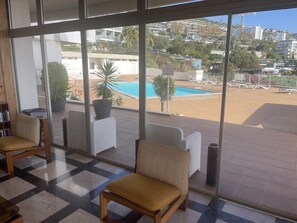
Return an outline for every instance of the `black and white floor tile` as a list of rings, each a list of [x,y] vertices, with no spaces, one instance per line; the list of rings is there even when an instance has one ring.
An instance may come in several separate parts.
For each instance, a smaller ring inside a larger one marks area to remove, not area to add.
[[[53,158],[50,162],[46,162],[42,159],[35,157],[26,158],[15,163],[15,175],[9,176],[0,168],[0,195],[18,205],[26,223],[54,223],[58,222],[65,223],[73,223],[80,222],[95,223],[99,222],[99,193],[109,181],[129,173],[129,171],[119,167],[84,156],[74,152],[67,152],[63,150],[55,148],[53,151]],[[181,211],[177,211],[168,223],[279,223],[286,223],[293,222],[260,212],[241,206],[221,200],[216,200],[190,190],[189,199],[189,207],[185,212]],[[151,219],[114,202],[109,203],[109,217],[129,223],[152,223]],[[4,164],[3,157],[0,157],[2,169]]]

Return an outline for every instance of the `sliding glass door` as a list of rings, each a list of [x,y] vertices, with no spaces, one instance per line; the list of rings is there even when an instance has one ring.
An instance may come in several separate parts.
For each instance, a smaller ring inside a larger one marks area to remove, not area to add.
[[[146,63],[147,67],[146,72],[146,107],[147,111],[146,116],[147,134],[152,134],[149,125],[154,124],[175,128],[175,135],[165,128],[159,130],[167,140],[168,144],[174,146],[183,146],[187,148],[191,148],[191,173],[190,183],[191,187],[206,191],[206,192],[215,193],[215,177],[209,178],[207,184],[207,161],[208,145],[212,143],[218,144],[223,76],[223,66],[226,44],[227,24],[225,23],[227,16],[223,16],[221,21],[216,17],[202,18],[155,23],[146,25],[146,44],[147,52]],[[209,161],[213,163],[209,172],[215,170],[216,161],[214,157]],[[171,144],[177,140],[176,137],[180,138],[176,145]]]
[[[59,33],[46,35],[44,36],[47,54],[46,56],[47,62],[50,95],[51,109],[52,115],[53,143],[62,146],[68,146],[67,132],[71,131],[67,127],[65,119],[68,115],[68,110],[80,110],[84,111],[84,98],[83,100],[84,91],[82,83],[83,77],[81,47],[80,32],[71,32],[67,33]]]
[[[296,133],[297,95],[288,89],[296,89],[296,71],[297,39],[294,35],[297,31],[292,21],[296,20],[297,9],[246,13],[233,16],[231,49],[229,67],[227,87],[227,96],[223,139],[220,193],[225,196],[237,199],[263,207],[288,213],[294,216],[297,212],[296,179],[297,140]]]
[[[139,35],[138,26],[127,26],[123,27],[113,27],[101,29],[87,30],[88,59],[89,77],[89,90],[91,106],[91,134],[95,134],[96,128],[100,127],[105,129],[101,136],[96,135],[98,143],[91,145],[94,149],[93,154],[105,159],[125,165],[133,168],[135,159],[135,140],[139,138],[139,51],[138,47]],[[94,127],[93,120],[105,118],[105,116],[101,116],[101,103],[97,99],[106,99],[112,100],[111,118],[105,120],[97,121],[99,127]],[[100,142],[104,138],[108,144],[102,146]],[[106,84],[110,90],[103,89]],[[92,142],[96,142],[95,138]]]

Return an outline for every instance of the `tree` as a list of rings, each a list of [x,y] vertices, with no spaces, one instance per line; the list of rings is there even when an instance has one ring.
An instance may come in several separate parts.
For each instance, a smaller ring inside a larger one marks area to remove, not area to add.
[[[282,59],[280,55],[274,52],[268,52],[266,55],[266,59],[272,59],[276,61],[281,61]]]
[[[173,60],[169,55],[165,54],[157,54],[155,58],[156,64],[157,64],[159,69],[162,69],[163,64],[167,64],[173,62]]]
[[[167,99],[167,77],[162,75],[158,75],[158,76],[154,78],[153,83],[154,90],[156,94],[159,98],[161,102],[161,110],[163,113],[164,109],[164,103]],[[175,92],[175,86],[174,81],[170,76],[169,78],[169,94],[168,99],[171,100]]]
[[[257,57],[254,51],[253,51],[250,53],[248,53],[246,49],[236,46],[234,50],[231,52],[230,57],[230,63],[231,61],[234,65],[236,67],[240,69],[249,68],[259,68],[259,62]]]
[[[177,36],[173,41],[172,44],[167,50],[170,54],[174,54],[185,55],[185,42],[181,36]]]
[[[155,36],[153,37],[154,45],[154,49],[156,49],[162,51],[167,49],[170,45],[170,40],[166,37],[159,36]]]
[[[154,34],[148,30],[146,33],[146,43],[148,47],[153,48],[154,46]]]
[[[94,42],[87,41],[87,48],[88,52],[89,52],[91,53],[96,52],[97,48],[97,44],[98,43]]]
[[[260,40],[257,41],[258,43],[256,47],[256,50],[259,51],[269,52],[273,50],[277,47],[277,43],[272,41]]]
[[[131,52],[134,49],[138,49],[139,36],[139,32],[138,28],[133,26],[128,26],[130,27],[125,27],[122,32],[121,36],[121,40],[127,47]]]
[[[228,66],[227,81],[231,81],[234,80],[235,71],[234,66],[234,65],[231,61],[230,63],[229,61]],[[220,72],[222,76],[224,73],[225,59],[224,57],[222,60],[222,62],[220,66]]]
[[[62,44],[61,46],[63,51],[80,52],[81,50],[81,48],[79,44]]]

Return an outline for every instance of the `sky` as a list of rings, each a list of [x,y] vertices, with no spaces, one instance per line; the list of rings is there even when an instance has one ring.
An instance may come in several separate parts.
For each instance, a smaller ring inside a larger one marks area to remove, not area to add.
[[[251,13],[248,13],[244,14],[244,26],[248,26],[259,25],[263,28],[274,28],[279,30],[288,31],[295,33],[297,33],[297,8],[295,9],[280,10],[270,11]],[[241,24],[241,14],[236,14],[238,15],[233,15],[233,24]],[[227,16],[218,16],[216,17],[212,17],[208,19],[225,22],[227,21]]]

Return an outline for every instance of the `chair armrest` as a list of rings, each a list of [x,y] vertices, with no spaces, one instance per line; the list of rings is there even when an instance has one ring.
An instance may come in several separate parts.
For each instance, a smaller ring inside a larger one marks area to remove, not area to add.
[[[91,154],[94,155],[105,150],[113,147],[116,148],[116,120],[113,116],[108,118],[97,120],[95,120],[91,122]]]
[[[201,156],[201,133],[199,132],[194,132],[189,136],[185,138],[182,142],[182,148],[186,150],[190,150],[191,158],[189,175],[191,176],[192,174],[198,170],[200,170]]]

